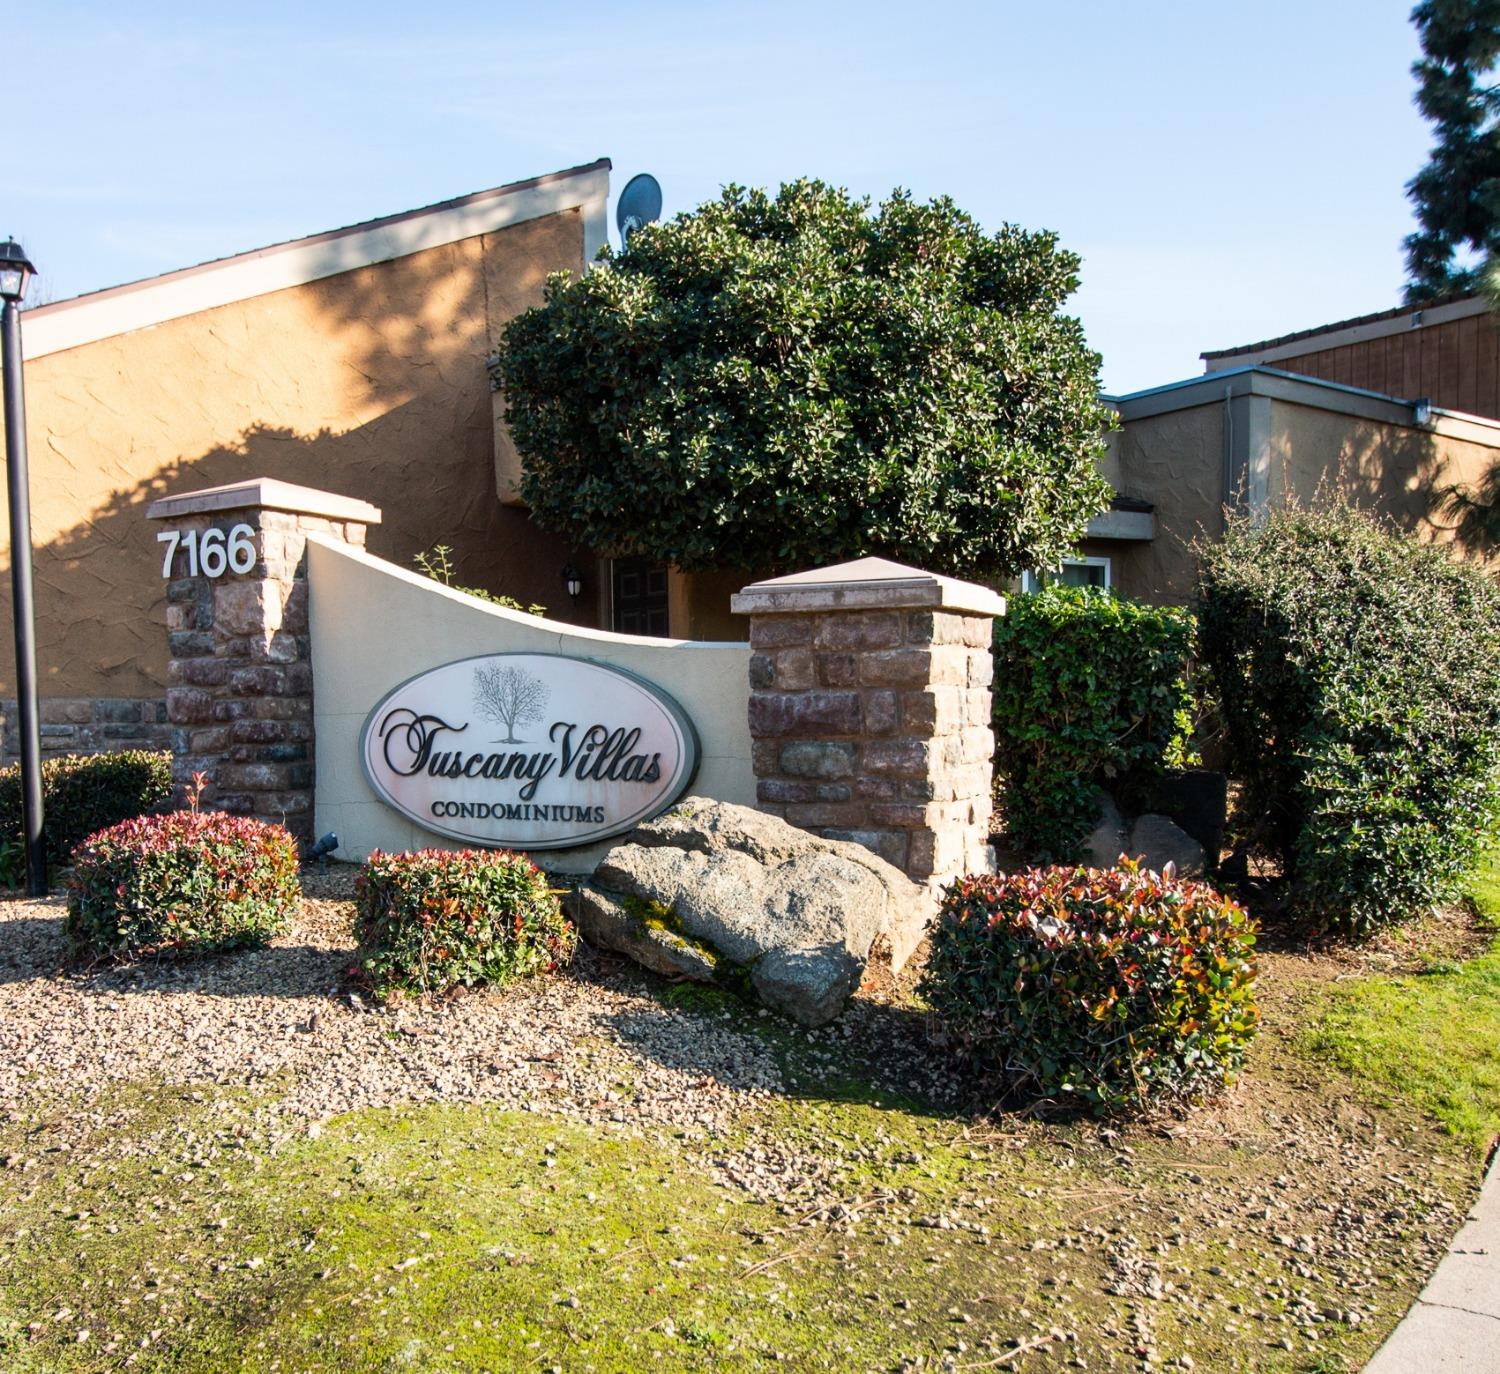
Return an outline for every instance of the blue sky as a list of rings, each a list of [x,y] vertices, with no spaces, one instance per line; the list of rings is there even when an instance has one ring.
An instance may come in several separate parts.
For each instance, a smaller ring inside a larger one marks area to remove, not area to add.
[[[41,269],[51,300],[608,156],[616,191],[640,169],[662,180],[668,215],[701,202],[727,181],[763,185],[812,174],[878,198],[900,184],[925,197],[945,192],[990,228],[1005,221],[1053,229],[1085,259],[1075,307],[1103,361],[1105,387],[1117,393],[1178,380],[1202,370],[1197,353],[1397,305],[1403,277],[1401,239],[1412,225],[1402,186],[1425,159],[1430,134],[1411,103],[1416,42],[1406,0],[1259,0],[1251,6],[1197,3],[819,3],[403,4],[68,4],[22,6],[5,84],[20,149],[0,179],[0,233],[16,233]]]

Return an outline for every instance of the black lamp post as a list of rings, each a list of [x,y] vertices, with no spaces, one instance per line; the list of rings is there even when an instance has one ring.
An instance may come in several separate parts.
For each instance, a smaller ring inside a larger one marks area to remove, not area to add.
[[[32,554],[23,375],[19,307],[34,269],[20,245],[11,238],[0,245],[0,355],[3,379],[16,673],[22,780],[23,823],[28,896],[46,896],[47,882],[43,828],[44,823],[39,734]]]
[[[582,574],[569,562],[562,571],[562,578],[568,595],[576,603],[582,593],[583,585]]]

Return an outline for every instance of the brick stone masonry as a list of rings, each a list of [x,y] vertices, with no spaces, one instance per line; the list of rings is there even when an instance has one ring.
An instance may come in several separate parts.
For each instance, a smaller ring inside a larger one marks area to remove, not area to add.
[[[752,615],[749,716],[759,806],[802,828],[864,844],[917,880],[936,885],[966,872],[987,871],[994,862],[988,847],[993,745],[990,710],[992,620],[1005,606],[996,593],[875,558],[755,584],[734,598],[734,609]]]
[[[190,576],[186,553],[179,547],[166,590],[170,657],[165,708],[170,727],[175,780],[184,785],[199,771],[211,781],[204,801],[215,808],[286,825],[300,841],[311,839],[313,825],[314,743],[305,543],[314,532],[363,547],[367,525],[379,521],[379,511],[365,503],[263,479],[254,482],[167,498],[153,504],[147,514],[180,532],[251,526],[256,559],[248,573]]]
[[[130,698],[81,698],[43,697],[40,702],[40,741],[43,757],[137,749],[164,750],[171,748],[171,729],[164,699]],[[19,760],[19,724],[16,700],[0,700],[0,713],[3,717],[3,741],[0,745],[0,761],[7,765]]]

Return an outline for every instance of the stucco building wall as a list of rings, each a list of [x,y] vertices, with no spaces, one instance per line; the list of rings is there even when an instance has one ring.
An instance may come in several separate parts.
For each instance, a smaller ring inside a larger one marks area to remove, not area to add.
[[[1112,437],[1107,468],[1118,491],[1154,503],[1156,535],[1149,543],[1084,544],[1080,551],[1111,556],[1115,588],[1125,595],[1161,604],[1191,601],[1197,564],[1191,547],[1199,537],[1218,538],[1223,534],[1226,508],[1254,514],[1296,500],[1307,503],[1321,493],[1342,496],[1431,541],[1454,543],[1459,556],[1486,559],[1486,552],[1464,533],[1443,499],[1451,487],[1474,493],[1500,460],[1500,422],[1438,410],[1420,412],[1415,404],[1263,368],[1249,368],[1118,399],[1121,427]]]
[[[555,617],[593,620],[596,608],[586,596],[575,610],[558,578],[565,562],[593,563],[535,528],[522,511],[500,505],[496,494],[491,393],[484,363],[507,319],[539,299],[548,272],[584,267],[584,213],[568,209],[487,233],[30,359],[26,371],[42,693],[54,699],[159,699],[165,687],[164,588],[156,530],[143,517],[155,497],[265,475],[371,501],[385,509],[385,523],[370,532],[371,551],[402,565],[436,541],[453,545],[460,580],[545,604]],[[15,690],[9,636],[0,655],[0,695]],[[9,577],[0,582],[0,620],[10,622]]]
[[[1443,509],[1442,492],[1454,486],[1473,491],[1497,460],[1497,447],[1411,426],[1402,426],[1275,400],[1271,412],[1270,500],[1278,505],[1290,498],[1306,504],[1322,492],[1347,498],[1363,508],[1383,514],[1429,541],[1453,543],[1458,532],[1452,517]],[[1481,551],[1460,546],[1459,553],[1482,557]]]
[[[1083,552],[1107,554],[1113,559],[1114,587],[1123,595],[1159,604],[1185,602],[1192,598],[1195,568],[1191,544],[1201,533],[1213,538],[1223,534],[1225,497],[1224,406],[1217,400],[1178,410],[1126,420],[1112,439],[1117,488],[1125,494],[1149,500],[1155,505],[1156,535],[1150,542],[1086,546]]]

